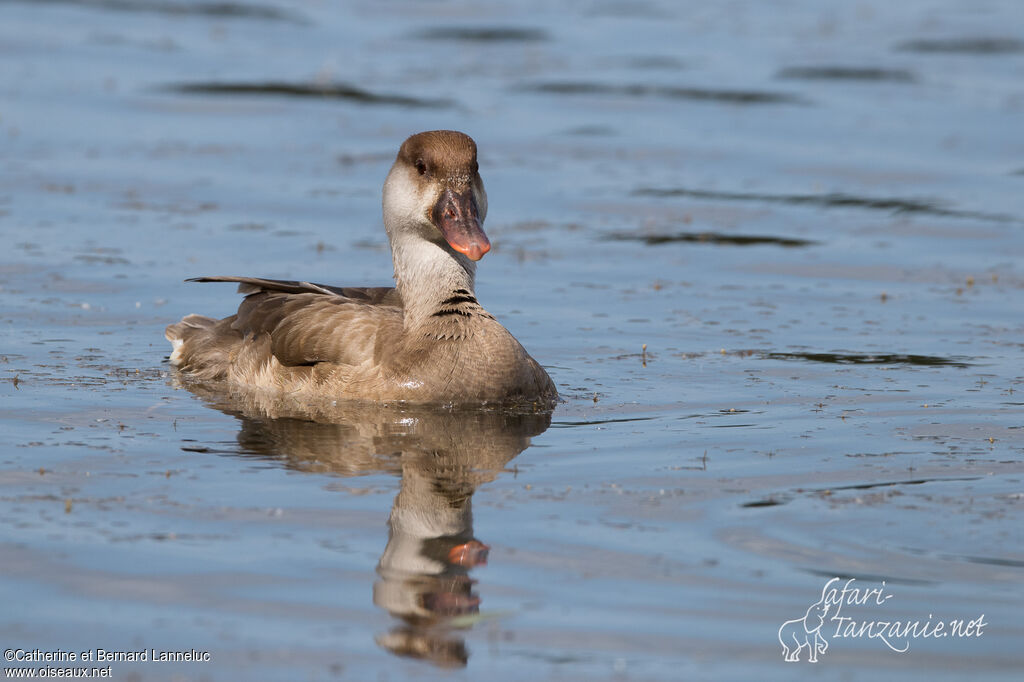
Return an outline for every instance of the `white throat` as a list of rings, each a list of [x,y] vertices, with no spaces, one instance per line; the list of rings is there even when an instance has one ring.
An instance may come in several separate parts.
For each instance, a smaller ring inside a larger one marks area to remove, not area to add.
[[[396,284],[404,303],[407,327],[420,321],[434,313],[443,301],[460,289],[473,295],[475,280],[475,263],[449,246],[440,233],[427,219],[433,197],[422,196],[405,180],[400,169],[395,166],[389,174],[384,186],[383,202],[384,224],[391,246]]]

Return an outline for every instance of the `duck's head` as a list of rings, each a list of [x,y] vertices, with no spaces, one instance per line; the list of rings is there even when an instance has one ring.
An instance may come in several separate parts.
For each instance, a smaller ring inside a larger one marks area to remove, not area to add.
[[[490,243],[482,228],[487,211],[487,198],[478,169],[476,144],[470,137],[460,132],[441,130],[418,133],[408,138],[402,145],[386,180],[383,195],[384,222],[393,246],[399,233],[413,233],[429,241],[448,246],[473,261],[477,261],[490,250]]]

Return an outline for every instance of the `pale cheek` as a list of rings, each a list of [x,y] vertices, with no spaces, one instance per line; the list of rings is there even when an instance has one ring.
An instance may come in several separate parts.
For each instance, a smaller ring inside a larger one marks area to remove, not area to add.
[[[428,202],[424,192],[417,182],[407,176],[393,174],[388,179],[385,190],[385,207],[396,217],[404,218],[406,222],[421,222],[425,215],[425,206],[429,208],[434,203]]]

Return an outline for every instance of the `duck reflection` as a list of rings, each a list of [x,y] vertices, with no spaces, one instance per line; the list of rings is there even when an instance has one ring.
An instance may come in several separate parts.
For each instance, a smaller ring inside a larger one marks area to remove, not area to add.
[[[469,655],[460,632],[472,626],[481,603],[468,572],[486,564],[489,547],[473,534],[471,500],[477,486],[495,479],[512,459],[529,446],[531,437],[544,432],[550,424],[551,412],[519,413],[488,411],[452,411],[434,408],[361,405],[298,406],[249,394],[229,396],[192,384],[188,388],[216,408],[240,419],[242,426],[237,439],[246,453],[285,459],[288,467],[346,475],[385,471],[400,474],[401,484],[390,514],[388,542],[378,563],[372,601],[401,622],[387,632],[376,636],[377,644],[397,655],[422,659],[443,667],[465,667]]]

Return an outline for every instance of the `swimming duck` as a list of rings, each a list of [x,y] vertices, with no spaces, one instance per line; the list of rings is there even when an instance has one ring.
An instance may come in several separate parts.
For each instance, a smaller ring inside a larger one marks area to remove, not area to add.
[[[200,381],[223,380],[233,388],[258,389],[305,399],[454,404],[526,403],[550,407],[557,399],[557,390],[547,373],[477,300],[474,291],[476,263],[492,248],[481,226],[487,214],[487,198],[478,169],[476,144],[468,135],[453,131],[429,131],[410,136],[402,145],[383,187],[383,221],[393,254],[395,288],[354,288],[248,277],[200,277],[188,281],[237,283],[244,298],[236,314],[220,320],[193,314],[166,328],[166,337],[173,346],[170,363]]]

